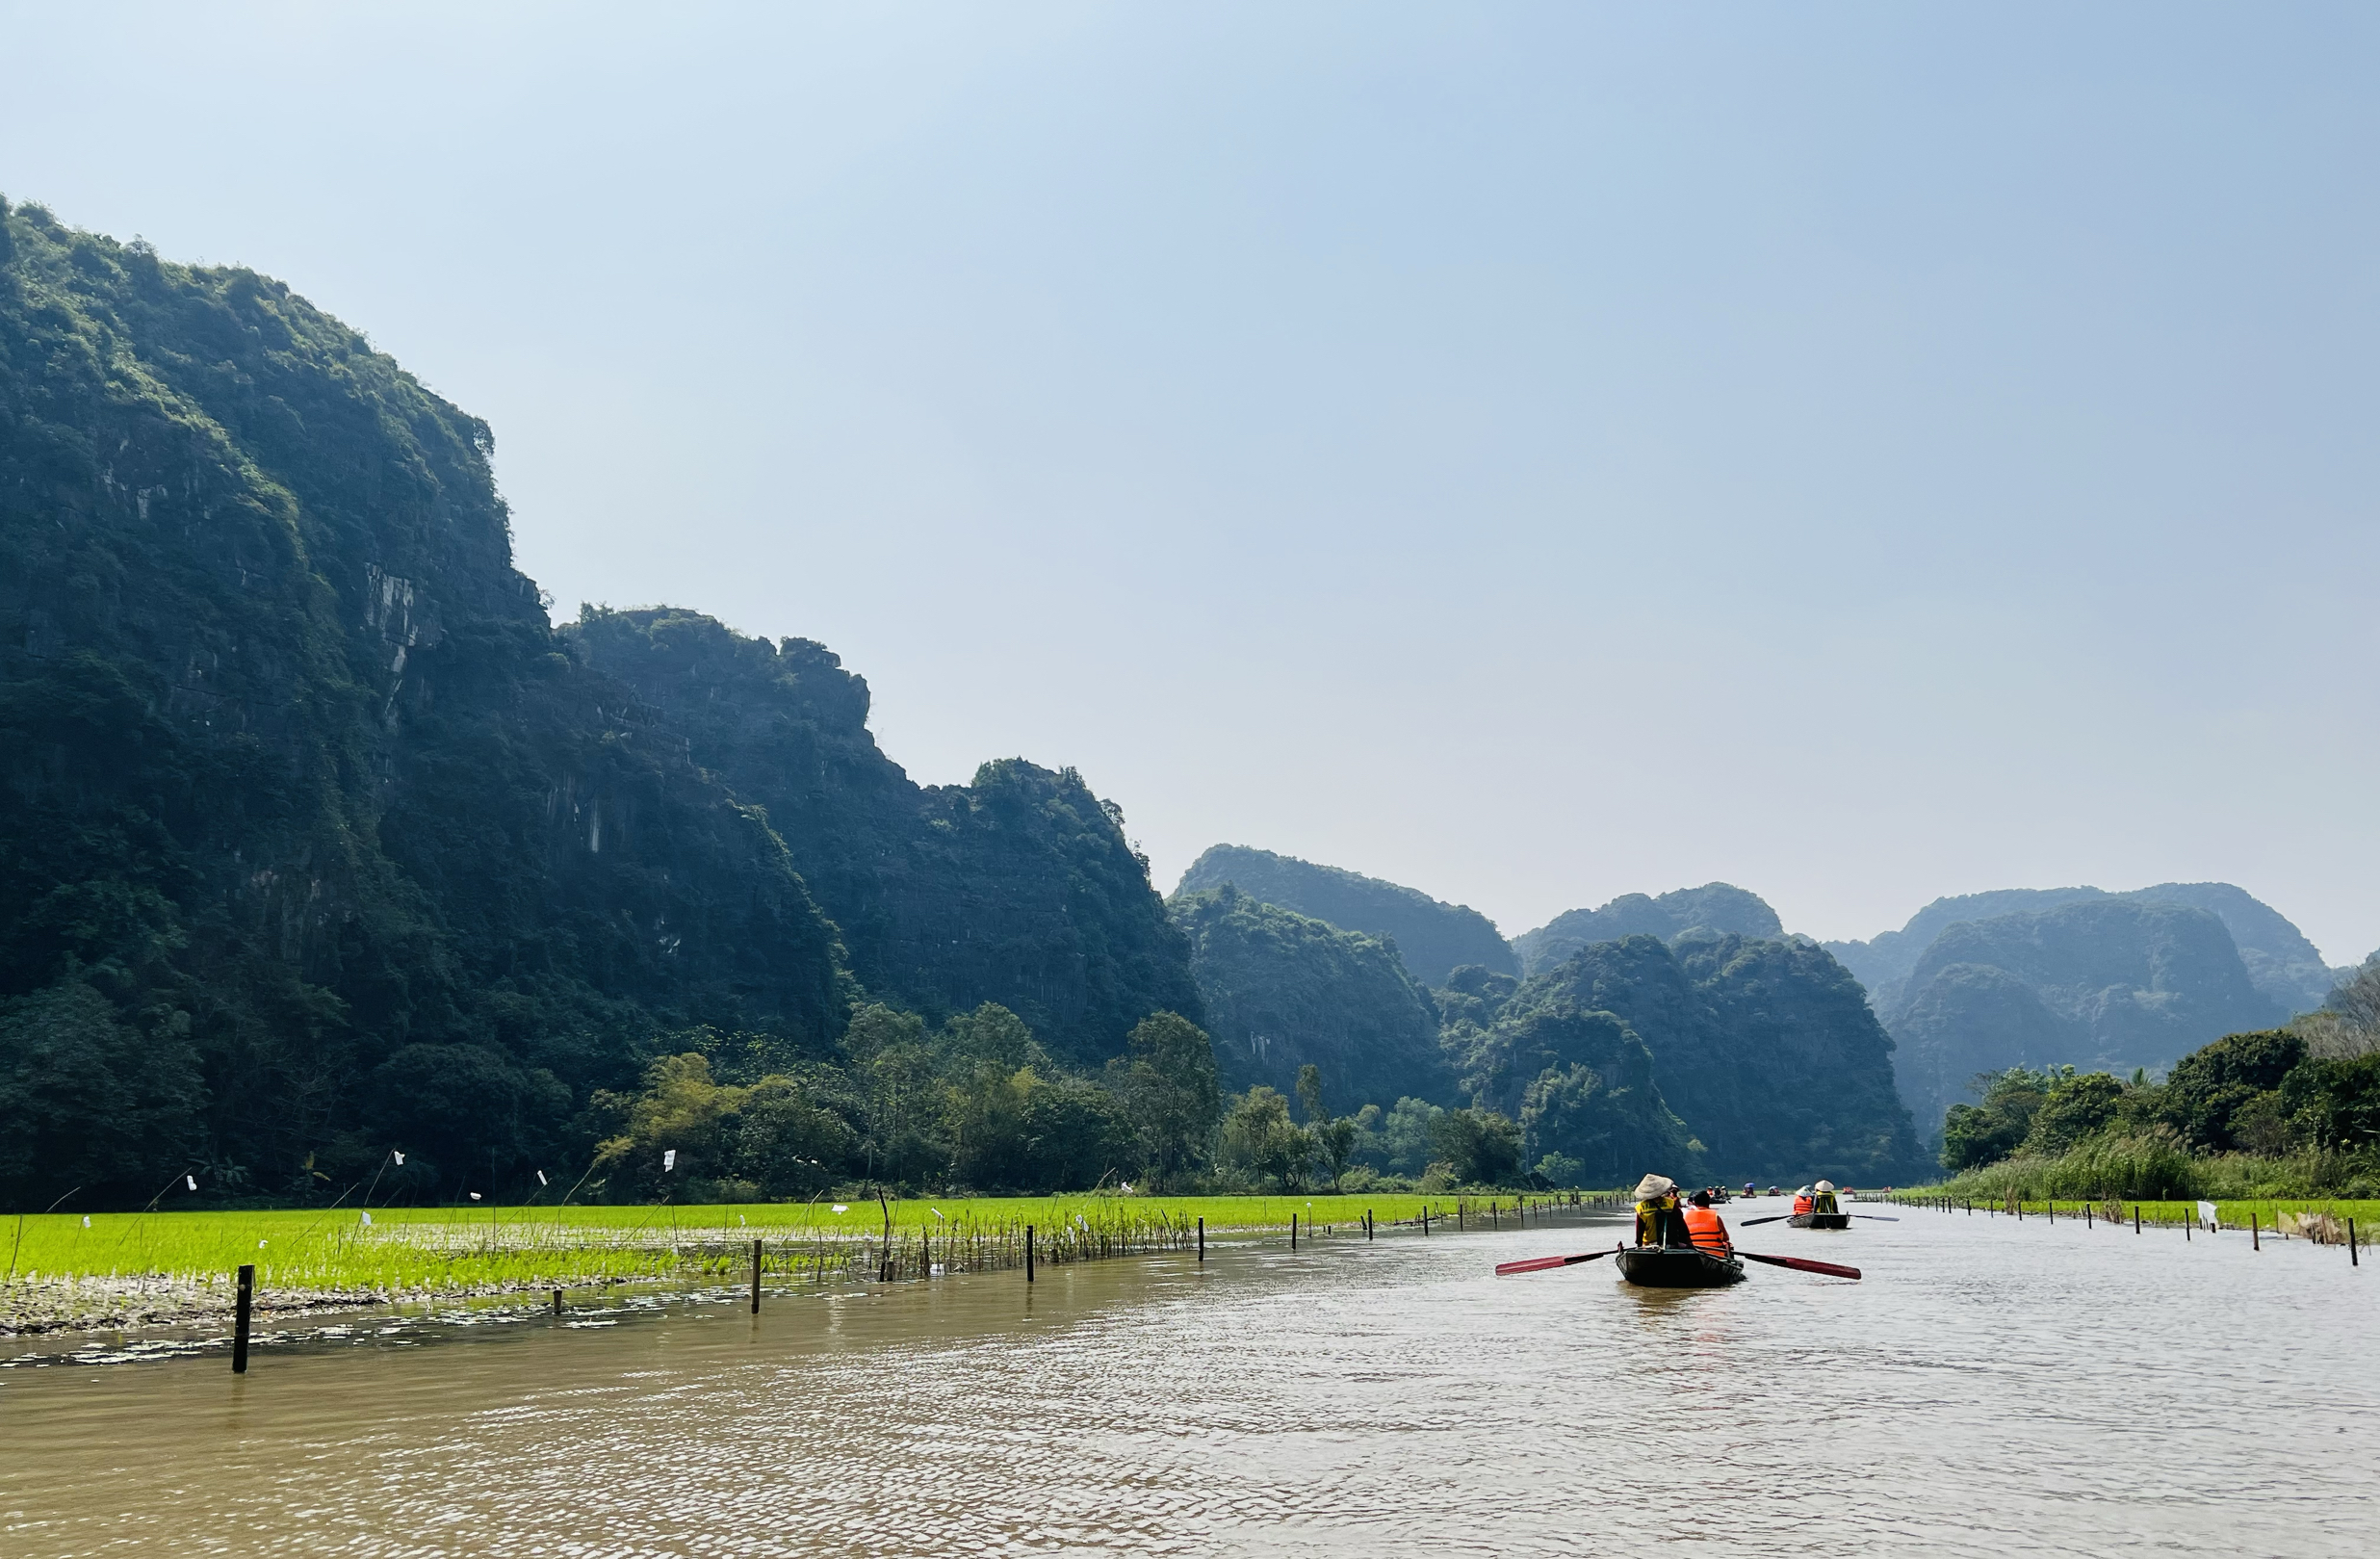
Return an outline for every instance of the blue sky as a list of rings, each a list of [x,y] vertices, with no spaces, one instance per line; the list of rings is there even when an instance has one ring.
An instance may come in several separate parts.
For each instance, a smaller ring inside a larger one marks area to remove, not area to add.
[[[1249,843],[1384,875],[1481,908],[1514,934],[1572,906],[1722,877],[1765,894],[1797,930],[1864,937],[1941,895],[2005,886],[2229,879],[2272,901],[2341,963],[2380,946],[2374,377],[2380,355],[2374,183],[2379,15],[2357,6],[1361,6],[0,8],[0,192],[181,258],[245,263],[286,278],[493,427],[523,564],[557,600],[697,606],[750,633],[820,638],[871,682],[880,741],[920,781],[960,781],[994,755],[1074,765],[1124,806],[1164,886],[1208,843]]]

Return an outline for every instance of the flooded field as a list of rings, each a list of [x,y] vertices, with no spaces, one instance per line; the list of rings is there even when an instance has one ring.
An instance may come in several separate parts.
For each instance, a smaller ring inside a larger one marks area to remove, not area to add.
[[[238,1381],[219,1352],[141,1363],[39,1364],[33,1348],[0,1372],[0,1551],[15,1556],[116,1553],[583,1554],[1268,1553],[2364,1553],[2380,1541],[2380,1274],[2334,1247],[2067,1225],[1878,1208],[1901,1218],[1839,1234],[1753,1229],[1746,1248],[1858,1263],[1856,1285],[1765,1268],[1732,1290],[1663,1293],[1621,1286],[1607,1261],[1499,1282],[1494,1261],[1611,1243],[1617,1225],[1329,1243],[1291,1254],[1284,1239],[1102,1262],[1047,1270],[1029,1293],[1019,1272],[772,1295],[757,1319],[730,1290],[545,1314],[459,1310],[427,1319],[351,1318],[334,1332],[263,1347]],[[76,1338],[120,1360],[127,1339]]]

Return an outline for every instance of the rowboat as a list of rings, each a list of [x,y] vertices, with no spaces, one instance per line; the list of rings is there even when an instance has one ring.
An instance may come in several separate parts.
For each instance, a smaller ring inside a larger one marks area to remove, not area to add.
[[[1848,1213],[1798,1213],[1789,1216],[1789,1227],[1827,1230],[1848,1230],[1850,1217]]]
[[[1719,1287],[1743,1281],[1746,1273],[1741,1261],[1733,1257],[1722,1259],[1690,1247],[1669,1246],[1639,1246],[1620,1249],[1614,1257],[1624,1280],[1635,1286],[1672,1288]]]

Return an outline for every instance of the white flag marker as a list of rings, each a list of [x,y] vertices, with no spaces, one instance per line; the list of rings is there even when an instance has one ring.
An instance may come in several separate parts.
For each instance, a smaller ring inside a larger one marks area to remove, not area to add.
[[[91,1227],[91,1216],[87,1214],[82,1217],[82,1227],[88,1229]]]
[[[393,1151],[393,1156],[395,1164],[399,1166],[403,1166],[405,1156],[402,1151]]]
[[[541,1185],[542,1186],[549,1184],[545,1172],[539,1169],[536,1173]]]
[[[673,1171],[677,1152],[674,1148],[665,1151],[663,1156],[663,1167],[665,1173]]]
[[[837,1214],[841,1214],[845,1212],[849,1209],[846,1204],[835,1204],[832,1208],[832,1211]]]
[[[481,1193],[474,1192],[467,1193],[471,1200],[476,1202],[482,1199]]]
[[[186,1174],[185,1178],[187,1189],[194,1191],[196,1189],[194,1177]]]
[[[368,1227],[373,1224],[373,1220],[368,1210],[361,1213],[362,1224]]]

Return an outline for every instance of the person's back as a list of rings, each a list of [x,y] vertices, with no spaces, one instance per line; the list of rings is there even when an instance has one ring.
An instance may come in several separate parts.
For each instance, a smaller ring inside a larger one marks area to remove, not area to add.
[[[1840,1211],[1835,1186],[1830,1181],[1821,1181],[1817,1185],[1811,1208],[1814,1213],[1834,1214]]]
[[[1792,1208],[1793,1215],[1806,1215],[1813,1211],[1814,1204],[1809,1187],[1805,1186],[1797,1192]]]
[[[1721,1217],[1711,1208],[1711,1198],[1707,1192],[1696,1192],[1691,1205],[1681,1210],[1681,1217],[1694,1247],[1709,1255],[1722,1259],[1732,1256],[1732,1247]]]
[[[1642,1247],[1690,1243],[1691,1237],[1680,1219],[1675,1183],[1665,1177],[1648,1174],[1641,1182],[1636,1192],[1637,1243]]]

